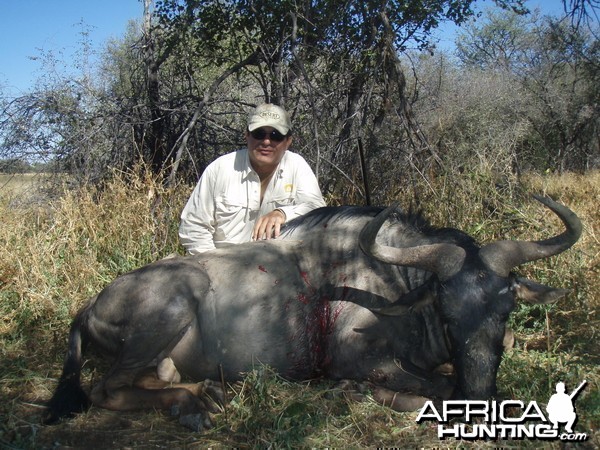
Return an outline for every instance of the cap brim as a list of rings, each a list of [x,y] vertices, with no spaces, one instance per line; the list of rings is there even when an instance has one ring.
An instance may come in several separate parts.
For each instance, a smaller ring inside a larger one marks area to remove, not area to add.
[[[277,123],[273,123],[272,121],[261,121],[259,122],[255,122],[249,125],[248,129],[250,132],[262,127],[270,127],[275,129],[281,133],[282,134],[286,136],[290,129]]]

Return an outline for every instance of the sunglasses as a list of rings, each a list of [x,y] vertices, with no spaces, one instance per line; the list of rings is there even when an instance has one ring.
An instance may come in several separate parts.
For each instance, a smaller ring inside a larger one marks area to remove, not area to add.
[[[276,142],[282,142],[288,135],[284,135],[275,129],[269,133],[263,128],[259,128],[250,132],[250,134],[254,139],[259,140],[263,140],[268,137],[269,140]]]

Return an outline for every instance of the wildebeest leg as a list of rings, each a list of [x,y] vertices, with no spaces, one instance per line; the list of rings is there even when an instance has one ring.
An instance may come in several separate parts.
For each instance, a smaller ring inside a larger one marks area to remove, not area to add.
[[[356,382],[352,380],[341,380],[336,386],[343,394],[347,398],[354,401],[364,401],[367,395],[371,395],[373,399],[384,406],[389,407],[397,411],[415,411],[424,406],[426,402],[429,398],[413,394],[397,392],[390,389],[367,382]]]
[[[371,389],[373,398],[379,403],[397,411],[415,411],[424,406],[426,402],[431,399],[425,397],[413,394],[397,392],[380,386],[373,385]]]
[[[183,425],[196,431],[212,427],[211,420],[207,413],[209,409],[205,403],[188,389],[181,387],[170,387],[162,389],[152,389],[140,388],[134,382],[140,373],[140,368],[125,370],[116,370],[92,389],[90,397],[93,403],[100,407],[112,410],[130,410],[154,408],[170,410],[172,414],[179,414],[179,422]]]
[[[153,389],[180,388],[188,390],[195,396],[199,398],[205,404],[207,411],[215,413],[220,411],[219,405],[224,405],[225,401],[225,396],[221,384],[208,379],[202,382],[190,383],[173,382],[162,378],[159,368],[150,367],[136,377],[133,383],[135,387],[143,389]]]
[[[197,388],[184,387],[175,385],[171,385],[163,380],[159,380],[156,370],[156,364],[168,358],[169,353],[187,332],[191,328],[189,324],[176,328],[180,330],[171,334],[173,329],[158,333],[133,333],[124,342],[116,362],[98,385],[93,388],[90,397],[92,403],[104,408],[114,410],[130,410],[154,408],[170,410],[172,414],[179,414],[179,422],[189,428],[198,431],[212,426],[208,412],[210,408],[196,394]],[[154,385],[149,384],[148,369],[154,369]]]

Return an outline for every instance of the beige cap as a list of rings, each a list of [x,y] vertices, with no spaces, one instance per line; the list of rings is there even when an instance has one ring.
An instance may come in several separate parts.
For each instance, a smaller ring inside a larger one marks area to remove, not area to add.
[[[287,135],[291,128],[291,124],[289,116],[285,110],[278,106],[273,104],[261,104],[250,115],[248,121],[248,130],[252,131],[258,128],[266,126],[274,128],[284,135]]]

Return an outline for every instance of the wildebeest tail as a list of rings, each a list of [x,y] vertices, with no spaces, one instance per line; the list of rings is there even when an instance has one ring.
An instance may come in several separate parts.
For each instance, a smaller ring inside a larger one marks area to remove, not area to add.
[[[47,409],[43,419],[43,424],[52,424],[64,417],[73,417],[75,413],[83,412],[88,409],[90,402],[87,395],[81,387],[80,380],[82,361],[82,350],[85,345],[85,326],[87,313],[93,301],[93,299],[76,317],[71,326],[69,336],[68,349],[59,383],[52,397],[47,404]]]

